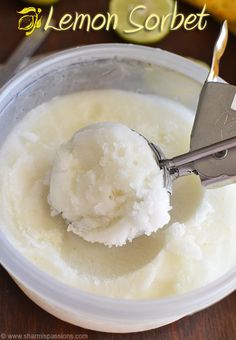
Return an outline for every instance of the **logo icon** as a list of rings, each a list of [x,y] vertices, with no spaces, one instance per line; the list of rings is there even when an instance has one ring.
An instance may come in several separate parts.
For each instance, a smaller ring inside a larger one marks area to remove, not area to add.
[[[18,29],[21,30],[25,31],[26,36],[30,36],[34,31],[36,29],[40,28],[42,24],[42,16],[40,16],[42,9],[40,8],[31,7],[27,7],[16,13],[18,13],[22,15],[18,22]]]

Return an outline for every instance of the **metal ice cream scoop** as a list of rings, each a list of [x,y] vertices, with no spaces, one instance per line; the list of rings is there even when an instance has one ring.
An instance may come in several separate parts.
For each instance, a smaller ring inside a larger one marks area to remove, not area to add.
[[[219,36],[215,45],[211,68],[209,74],[201,92],[196,115],[191,135],[190,148],[189,152],[167,160],[159,147],[148,141],[148,142],[154,153],[159,166],[164,170],[164,175],[165,185],[170,194],[172,191],[172,183],[174,179],[193,173],[199,176],[204,187],[214,187],[232,183],[236,181],[236,86],[224,83],[218,82],[219,64],[221,58],[226,48],[228,37],[228,31],[227,22],[225,21],[222,26]]]

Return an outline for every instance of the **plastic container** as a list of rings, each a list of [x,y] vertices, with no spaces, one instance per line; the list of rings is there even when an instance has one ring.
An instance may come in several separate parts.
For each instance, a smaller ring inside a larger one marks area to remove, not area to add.
[[[191,61],[170,53],[161,50],[139,46],[123,45],[95,45],[66,51],[49,57],[29,67],[12,79],[0,92],[0,145],[14,125],[31,109],[55,96],[78,91],[93,89],[118,88],[137,92],[157,94],[174,99],[195,110],[200,90],[207,74],[207,69]],[[0,230],[0,261],[24,292],[36,303],[50,313],[61,319],[82,327],[109,332],[132,332],[152,329],[172,322],[184,316],[198,311],[218,301],[234,290],[236,286],[236,267],[217,280],[202,288],[186,294],[161,299],[145,300],[136,300],[114,299],[83,292],[78,289],[70,287],[56,280],[38,269],[18,252],[8,241]]]

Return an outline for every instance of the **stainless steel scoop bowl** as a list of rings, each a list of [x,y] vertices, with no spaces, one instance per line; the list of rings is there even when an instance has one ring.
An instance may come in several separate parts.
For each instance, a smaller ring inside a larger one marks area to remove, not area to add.
[[[199,100],[198,107],[191,135],[190,150],[188,153],[180,155],[171,159],[166,159],[160,148],[147,140],[155,156],[157,163],[164,171],[164,182],[169,193],[172,193],[172,183],[176,178],[194,173],[199,176],[203,185],[207,187],[213,187],[232,183],[236,181],[236,86],[224,83],[218,81],[219,63],[227,45],[228,33],[227,21],[222,24],[220,33],[214,48],[212,63],[210,71],[206,81],[202,89]]]

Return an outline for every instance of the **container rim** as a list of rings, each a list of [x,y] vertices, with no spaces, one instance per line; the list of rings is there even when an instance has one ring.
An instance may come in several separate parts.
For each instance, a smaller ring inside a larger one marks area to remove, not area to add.
[[[158,318],[173,318],[173,315],[182,316],[198,311],[218,301],[233,291],[236,286],[236,266],[216,280],[203,287],[181,295],[177,295],[164,298],[135,300],[117,299],[85,292],[77,288],[71,287],[55,279],[48,274],[40,270],[16,250],[6,238],[1,230],[0,232],[0,262],[11,275],[31,291],[49,301],[55,306],[61,306],[68,311],[79,312],[85,315],[96,315],[97,318],[104,320],[111,320],[124,323],[131,322],[145,321],[149,322]],[[45,74],[45,70],[49,69],[54,70],[64,62],[69,60],[76,59],[78,63],[90,60],[97,60],[113,58],[124,58],[136,61],[143,61],[172,70],[186,76],[202,85],[207,77],[207,69],[192,61],[172,53],[155,48],[126,44],[100,44],[75,48],[56,53],[34,63],[26,68],[10,80],[0,91],[0,113],[5,106],[17,93],[17,89],[24,82],[29,84],[41,74]],[[220,77],[219,81],[224,81]]]

